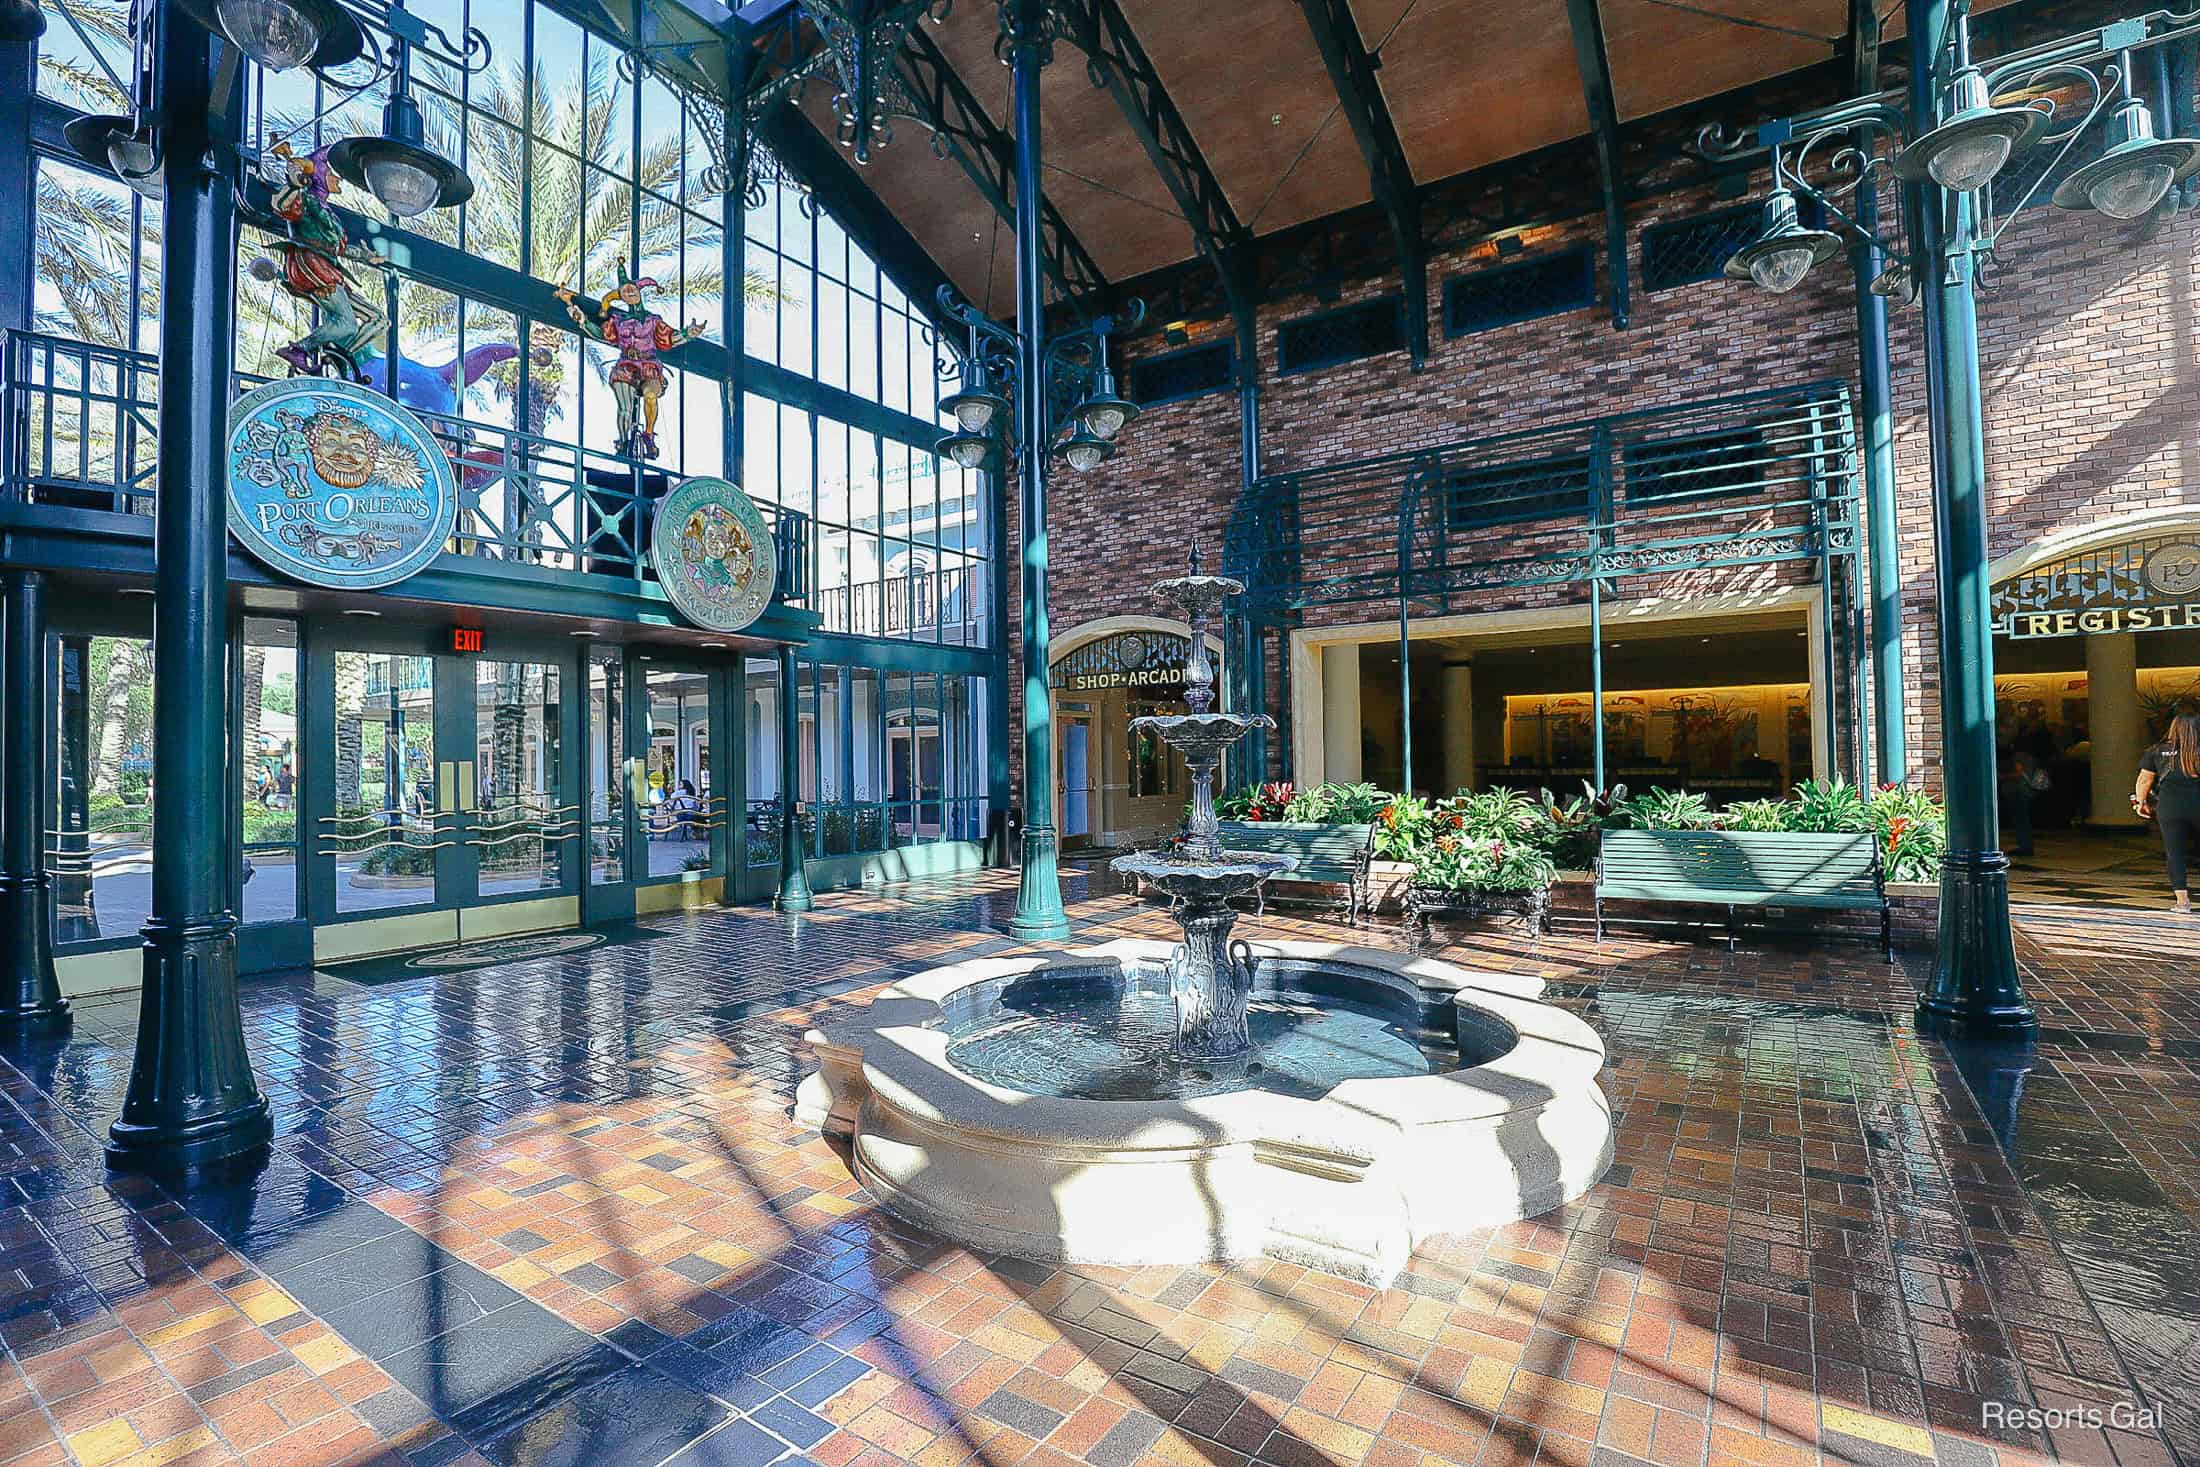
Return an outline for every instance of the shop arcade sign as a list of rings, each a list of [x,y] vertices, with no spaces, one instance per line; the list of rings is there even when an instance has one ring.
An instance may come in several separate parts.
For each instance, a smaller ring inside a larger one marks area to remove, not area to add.
[[[1053,663],[1050,682],[1055,689],[1084,692],[1122,688],[1176,690],[1182,688],[1189,651],[1188,638],[1167,633],[1124,630],[1079,647]]]
[[[1992,613],[1995,632],[2016,640],[2077,635],[2200,629],[2200,539],[2187,536],[2166,536],[2132,541],[2075,554],[2013,577],[1993,589]]]

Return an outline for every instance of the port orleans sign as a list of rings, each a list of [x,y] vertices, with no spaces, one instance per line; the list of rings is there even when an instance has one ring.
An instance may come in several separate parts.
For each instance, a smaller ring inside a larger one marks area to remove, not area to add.
[[[2200,628],[2200,539],[2182,535],[2130,541],[2073,555],[2015,576],[1994,588],[1992,609],[1995,631],[2014,639]]]

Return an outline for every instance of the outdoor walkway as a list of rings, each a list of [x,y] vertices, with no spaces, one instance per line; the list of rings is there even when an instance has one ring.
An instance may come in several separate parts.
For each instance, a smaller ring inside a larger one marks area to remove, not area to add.
[[[280,1126],[276,1156],[256,1181],[178,1198],[144,1181],[108,1181],[98,1155],[127,1078],[135,1002],[85,1003],[68,1045],[1,1051],[0,1464],[622,1463],[1321,1463],[1805,1464],[2200,1463],[2200,932],[2082,920],[2026,925],[2021,946],[2050,1034],[2033,1054],[1954,1053],[1912,1031],[1913,979],[1863,945],[1815,951],[1559,937],[1532,954],[1507,935],[1454,950],[1467,960],[1535,969],[1607,1038],[1619,1161],[1593,1193],[1556,1215],[1428,1247],[1387,1293],[1264,1261],[1226,1269],[1063,1269],[965,1253],[874,1212],[833,1148],[786,1118],[807,1019],[946,955],[1001,948],[1012,881],[996,876],[826,899],[808,919],[745,911],[658,920],[593,948],[453,972],[384,965],[247,985],[249,1043]],[[1073,872],[1071,913],[1090,937],[1163,932],[1166,919]],[[1326,921],[1270,916],[1257,933],[1334,935]],[[2076,1414],[2051,1432],[2024,1424],[2036,1408]]]

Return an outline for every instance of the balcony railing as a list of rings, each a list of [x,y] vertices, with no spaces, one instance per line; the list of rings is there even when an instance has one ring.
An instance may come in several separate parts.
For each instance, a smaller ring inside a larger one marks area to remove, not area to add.
[[[459,509],[448,553],[563,572],[653,581],[646,551],[654,502],[671,488],[672,476],[649,464],[505,427],[415,409],[450,457],[458,487]],[[14,332],[5,336],[4,409],[0,409],[0,503],[141,517],[149,523],[157,488],[157,369],[152,356],[38,333]],[[802,600],[809,582],[810,540],[808,515],[765,502],[758,504],[777,541],[782,600]],[[265,380],[239,374],[234,387],[240,392]]]
[[[858,635],[935,640],[963,646],[984,646],[986,634],[986,567],[979,565],[917,572],[851,585],[820,587],[812,600],[827,631]]]

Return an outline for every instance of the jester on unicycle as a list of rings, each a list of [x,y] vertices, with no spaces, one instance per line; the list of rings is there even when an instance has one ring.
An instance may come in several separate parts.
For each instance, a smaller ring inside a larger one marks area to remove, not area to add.
[[[380,306],[359,288],[346,264],[355,263],[387,268],[374,254],[350,242],[328,200],[341,186],[329,166],[326,147],[301,158],[292,154],[287,144],[277,144],[272,154],[284,159],[284,181],[272,200],[272,216],[258,216],[252,221],[279,236],[271,246],[281,258],[281,266],[263,256],[248,267],[255,279],[279,282],[286,293],[312,306],[321,317],[317,329],[274,353],[289,365],[293,376],[334,376],[365,383],[364,362],[374,355],[385,318]]]
[[[616,348],[619,356],[607,375],[617,407],[619,452],[626,456],[654,459],[660,454],[655,432],[667,376],[658,354],[701,336],[704,329],[699,322],[677,330],[642,304],[645,291],[659,288],[653,277],[632,277],[623,258],[618,265],[618,286],[599,301],[584,300],[563,287],[555,292],[582,333]]]

